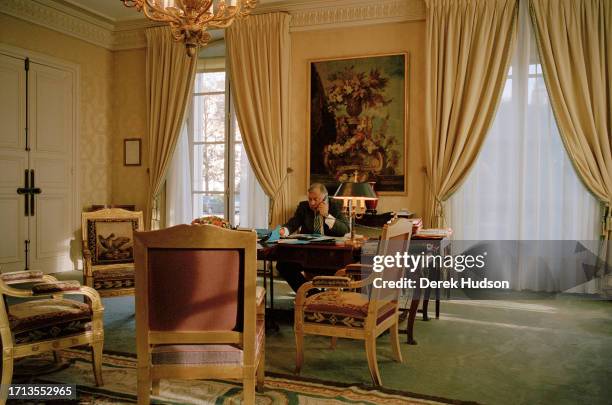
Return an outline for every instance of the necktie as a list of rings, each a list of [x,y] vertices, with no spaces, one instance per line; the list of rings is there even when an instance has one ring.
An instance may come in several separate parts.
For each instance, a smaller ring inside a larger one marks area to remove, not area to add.
[[[323,235],[324,233],[323,218],[317,213],[316,215],[315,213],[314,224],[314,232]]]

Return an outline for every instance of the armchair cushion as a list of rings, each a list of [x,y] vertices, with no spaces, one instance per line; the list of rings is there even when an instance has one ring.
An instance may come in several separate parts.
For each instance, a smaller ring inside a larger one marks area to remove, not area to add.
[[[342,288],[348,288],[350,283],[351,279],[347,277],[333,276],[318,276],[313,278],[313,287]]]
[[[30,343],[42,340],[80,333],[90,329],[92,315],[90,307],[86,304],[67,299],[40,299],[20,303],[9,306],[9,324],[15,343]]]
[[[242,364],[243,358],[243,350],[233,345],[213,344],[186,344],[184,345],[160,345],[153,348],[151,360],[153,364],[179,364],[183,365],[188,364],[192,365],[231,364]],[[262,346],[265,336],[264,322],[257,322],[256,327],[256,353],[255,358],[258,358],[260,352],[263,348]]]
[[[79,282],[75,280],[69,280],[67,281],[48,282],[37,284],[32,287],[32,291],[34,295],[44,295],[56,293],[60,292],[79,291],[81,286]]]
[[[19,283],[31,281],[39,281],[43,276],[43,271],[17,271],[15,272],[9,272],[1,274],[0,277],[4,282],[8,284],[15,283],[19,282]]]
[[[133,288],[135,284],[135,273],[132,266],[128,266],[128,267],[110,270],[97,270],[93,272],[93,288],[97,290],[127,288]]]
[[[363,294],[352,292],[326,291],[306,298],[304,310],[304,318],[305,322],[319,323],[359,328],[364,326],[365,318],[367,317],[369,302],[368,296]],[[379,323],[385,320],[395,312],[397,304],[394,302],[387,302],[379,311],[377,321]]]

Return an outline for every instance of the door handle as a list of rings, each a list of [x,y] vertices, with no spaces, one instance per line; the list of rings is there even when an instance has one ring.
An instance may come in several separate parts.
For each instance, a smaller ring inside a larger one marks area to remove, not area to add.
[[[24,186],[23,188],[19,188],[16,190],[19,195],[25,194],[24,205],[24,214],[25,216],[29,216],[30,209],[29,206],[30,199],[28,194],[30,189],[29,184],[29,177],[28,173],[29,171],[30,170],[26,169],[24,175]]]

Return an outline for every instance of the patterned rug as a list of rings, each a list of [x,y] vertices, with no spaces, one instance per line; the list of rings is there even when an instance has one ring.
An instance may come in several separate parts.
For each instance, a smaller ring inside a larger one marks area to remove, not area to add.
[[[382,390],[310,380],[278,375],[266,375],[264,393],[257,393],[257,405],[277,404],[298,405],[324,404],[335,405],[351,403],[367,405],[374,404],[412,405],[433,404],[459,404],[464,402],[448,400],[395,391]],[[85,404],[121,404],[134,403],[136,399],[136,359],[132,355],[104,353],[103,368],[104,387],[99,388],[95,387],[89,351],[71,349],[62,351],[62,360],[70,362],[69,366],[50,374],[38,377],[37,382],[77,384],[78,400],[72,403]],[[225,380],[161,380],[159,397],[152,396],[152,404],[209,404],[222,405],[239,404],[241,396],[241,383]]]

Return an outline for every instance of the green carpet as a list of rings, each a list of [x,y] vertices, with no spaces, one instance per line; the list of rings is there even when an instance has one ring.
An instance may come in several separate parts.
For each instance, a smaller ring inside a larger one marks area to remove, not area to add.
[[[378,404],[399,405],[422,405],[463,404],[456,401],[449,401],[439,398],[421,396],[408,393],[392,392],[388,390],[304,380],[290,376],[267,375],[263,392],[257,394],[257,405],[272,404],[285,405],[318,404],[338,405],[349,404],[374,405]],[[91,369],[91,356],[88,351],[69,349],[62,351],[62,359],[70,364],[54,373],[39,377],[36,381],[45,383],[76,384],[78,402],[98,405],[110,403],[132,403],[136,401],[136,357],[131,355],[105,353],[103,357],[103,369],[104,387],[95,387]],[[219,380],[161,380],[160,385],[160,394],[151,398],[152,404],[203,404],[228,405],[241,403],[242,393],[242,385],[239,381]],[[42,361],[51,360],[51,355],[39,357]]]
[[[458,301],[442,302],[442,319],[425,322],[418,320],[414,328],[418,346],[402,345],[403,365],[392,361],[388,335],[378,338],[378,357],[383,383],[386,388],[464,401],[474,401],[485,404],[609,404],[612,394],[612,302],[584,300],[565,296],[556,299],[500,301]],[[306,351],[302,377],[361,385],[371,385],[362,342],[341,339],[336,350],[330,350],[328,338],[306,336],[305,342]],[[104,299],[105,310],[106,350],[135,353],[133,297]],[[280,316],[280,332],[267,335],[267,372],[291,374],[294,368],[294,339],[291,322]],[[283,282],[275,284],[275,308],[289,308],[292,298]]]

